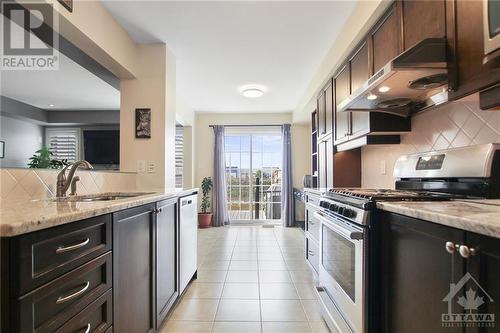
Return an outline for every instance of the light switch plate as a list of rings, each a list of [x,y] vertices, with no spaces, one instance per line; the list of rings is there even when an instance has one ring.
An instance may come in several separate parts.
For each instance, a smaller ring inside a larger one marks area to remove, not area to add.
[[[146,161],[144,160],[137,160],[137,172],[142,173],[144,173],[146,170]]]
[[[148,173],[154,173],[155,171],[155,162],[153,161],[148,161],[147,170]]]

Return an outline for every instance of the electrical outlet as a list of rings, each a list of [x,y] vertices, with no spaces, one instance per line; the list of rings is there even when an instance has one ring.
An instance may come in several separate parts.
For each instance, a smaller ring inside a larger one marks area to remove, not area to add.
[[[146,170],[146,161],[144,160],[137,160],[137,172],[142,173],[144,173]]]
[[[148,173],[154,173],[155,171],[155,162],[153,161],[148,161],[147,170]]]
[[[382,175],[386,175],[386,160],[381,160],[380,163],[380,174]]]

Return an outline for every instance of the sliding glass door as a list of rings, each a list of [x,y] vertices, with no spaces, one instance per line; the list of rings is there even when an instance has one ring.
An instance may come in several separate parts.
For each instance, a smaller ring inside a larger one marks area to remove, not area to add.
[[[248,128],[248,132],[234,131],[228,131],[225,138],[226,168],[228,206],[231,222],[244,222],[261,221],[278,222],[281,217],[281,162],[282,158],[281,135],[279,131],[259,133],[254,133]]]

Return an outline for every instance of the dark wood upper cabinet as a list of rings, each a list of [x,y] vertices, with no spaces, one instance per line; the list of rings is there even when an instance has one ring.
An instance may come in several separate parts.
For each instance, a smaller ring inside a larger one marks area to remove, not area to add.
[[[484,52],[483,37],[483,1],[457,1],[447,0],[447,13],[447,39],[449,51],[448,56],[451,80],[450,85],[449,99],[451,100],[460,98],[488,87],[492,86],[500,81],[500,68],[493,68],[483,65]]]
[[[388,10],[370,33],[373,52],[373,72],[375,73],[391,60],[401,53],[402,49],[401,9],[401,1],[396,1]]]
[[[351,91],[353,92],[357,89],[371,76],[371,72],[369,66],[370,61],[369,57],[369,53],[368,42],[364,41],[358,48],[353,55],[350,60],[351,82]]]
[[[364,41],[351,58],[350,61],[350,65],[351,93],[363,85],[369,78],[371,76],[368,41]],[[362,135],[368,132],[370,127],[369,112],[352,112],[351,117],[350,135],[355,136]]]
[[[333,125],[333,91],[332,80],[330,80],[326,87],[324,91],[325,105],[325,118],[326,120],[325,125],[325,129],[326,133],[330,133],[332,131]]]
[[[332,81],[330,80],[326,85],[321,91],[317,99],[317,104],[318,130],[318,137],[320,138],[330,133],[333,127],[333,122],[332,105],[333,101]]]
[[[318,120],[318,137],[321,137],[326,134],[326,111],[325,98],[325,94],[323,90],[322,90],[317,100]]]
[[[349,65],[347,62],[341,69],[338,73],[334,79],[335,94],[334,97],[335,104],[337,105],[346,98],[350,95],[350,74]],[[335,105],[335,118],[334,143],[336,144],[342,142],[346,140],[349,134],[350,128],[350,112],[340,112],[339,113]]]
[[[442,38],[446,36],[446,25],[445,0],[402,0],[404,44],[404,50],[407,50],[419,42],[427,38]]]

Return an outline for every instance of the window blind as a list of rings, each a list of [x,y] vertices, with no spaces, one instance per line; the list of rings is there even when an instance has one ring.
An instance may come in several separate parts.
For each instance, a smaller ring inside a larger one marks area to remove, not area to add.
[[[46,145],[52,153],[52,158],[59,160],[66,160],[69,162],[74,162],[79,159],[80,151],[80,129],[58,129],[50,128],[46,130]]]
[[[183,126],[176,126],[175,145],[175,184],[176,188],[183,188],[183,131]]]

